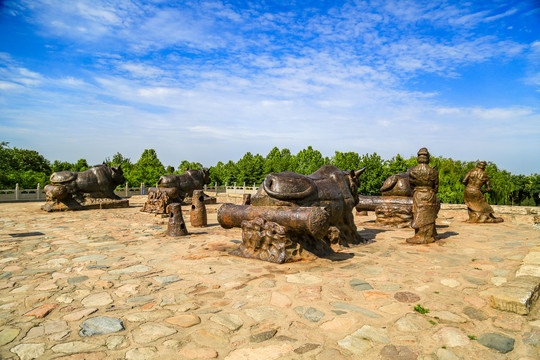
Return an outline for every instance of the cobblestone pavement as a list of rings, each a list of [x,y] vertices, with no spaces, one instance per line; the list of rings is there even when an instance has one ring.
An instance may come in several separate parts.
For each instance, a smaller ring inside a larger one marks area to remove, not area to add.
[[[471,225],[463,221],[467,215],[464,211],[441,211],[438,221],[439,243],[414,247],[404,241],[413,234],[411,229],[389,229],[376,226],[373,216],[355,217],[360,234],[371,243],[349,248],[331,257],[315,261],[280,265],[232,256],[227,253],[239,245],[241,234],[240,229],[224,230],[216,222],[216,205],[208,205],[208,228],[190,228],[188,212],[184,213],[190,236],[174,238],[165,236],[166,220],[140,211],[141,202],[133,199],[131,208],[57,213],[46,213],[40,210],[40,203],[0,204],[0,359],[207,359],[424,359],[538,359],[540,346],[540,311],[534,309],[527,317],[491,308],[481,293],[513,279],[525,256],[540,244],[540,231],[531,225],[519,225],[508,222],[494,225]]]

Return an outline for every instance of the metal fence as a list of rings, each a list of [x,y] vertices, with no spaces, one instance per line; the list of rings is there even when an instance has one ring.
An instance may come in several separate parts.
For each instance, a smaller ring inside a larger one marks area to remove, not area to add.
[[[14,189],[8,189],[0,190],[0,202],[34,201],[46,201],[46,196],[44,191],[39,183],[35,189],[21,189],[17,183]],[[209,195],[228,194],[254,194],[258,188],[254,183],[253,186],[246,186],[246,184],[239,186],[235,183],[232,185],[205,185],[203,191]],[[130,187],[126,184],[116,188],[114,192],[117,195],[123,198],[128,198],[135,195],[145,195],[149,192],[143,183],[138,187]]]

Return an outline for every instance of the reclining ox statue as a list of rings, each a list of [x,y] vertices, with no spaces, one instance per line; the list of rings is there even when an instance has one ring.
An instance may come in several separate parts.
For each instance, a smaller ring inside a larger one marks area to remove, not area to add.
[[[411,167],[407,172],[397,173],[387,178],[381,188],[382,196],[359,196],[359,202],[356,206],[356,210],[360,213],[364,211],[374,211],[376,216],[376,223],[383,226],[396,227],[400,228],[409,227],[412,221],[412,201],[413,191],[410,182],[410,173]]]
[[[126,183],[121,166],[117,167],[109,167],[105,165],[99,165],[82,172],[63,171],[53,173],[50,178],[51,184],[44,187],[47,198],[46,204],[42,206],[43,210],[49,211],[72,210],[84,208],[123,207],[128,206],[128,201],[122,199],[113,192],[117,186]]]
[[[181,203],[185,201],[190,202],[194,190],[202,190],[206,184],[210,184],[209,169],[187,169],[183,174],[179,175],[174,174],[162,175],[157,183],[158,187],[150,187],[148,190],[148,198],[141,211],[152,213],[166,213],[168,205],[172,203]],[[215,203],[215,198],[205,197],[205,203]]]
[[[324,256],[342,247],[363,242],[355,226],[352,210],[358,202],[359,177],[365,169],[354,171],[342,171],[331,165],[325,165],[312,174],[306,176],[291,172],[274,173],[267,175],[257,192],[251,199],[251,205],[239,205],[225,204],[218,210],[218,221],[223,228],[243,227],[243,243],[235,253],[236,255],[281,263],[296,260],[313,258],[313,255]]]

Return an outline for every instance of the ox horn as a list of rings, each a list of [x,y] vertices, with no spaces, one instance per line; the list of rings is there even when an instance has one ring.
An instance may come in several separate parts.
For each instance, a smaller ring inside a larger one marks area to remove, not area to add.
[[[363,168],[354,172],[355,176],[355,177],[359,177],[366,169],[366,167]]]

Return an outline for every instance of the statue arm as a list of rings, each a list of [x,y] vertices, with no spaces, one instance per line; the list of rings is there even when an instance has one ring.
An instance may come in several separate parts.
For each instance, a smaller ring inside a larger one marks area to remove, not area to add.
[[[462,181],[462,184],[467,185],[469,181],[469,176],[470,172],[468,172],[465,177]]]
[[[489,178],[488,178],[485,183],[485,187],[482,192],[485,193],[490,192],[491,190],[491,184]]]
[[[437,172],[434,183],[434,189],[435,193],[437,193],[439,188],[439,177]]]

